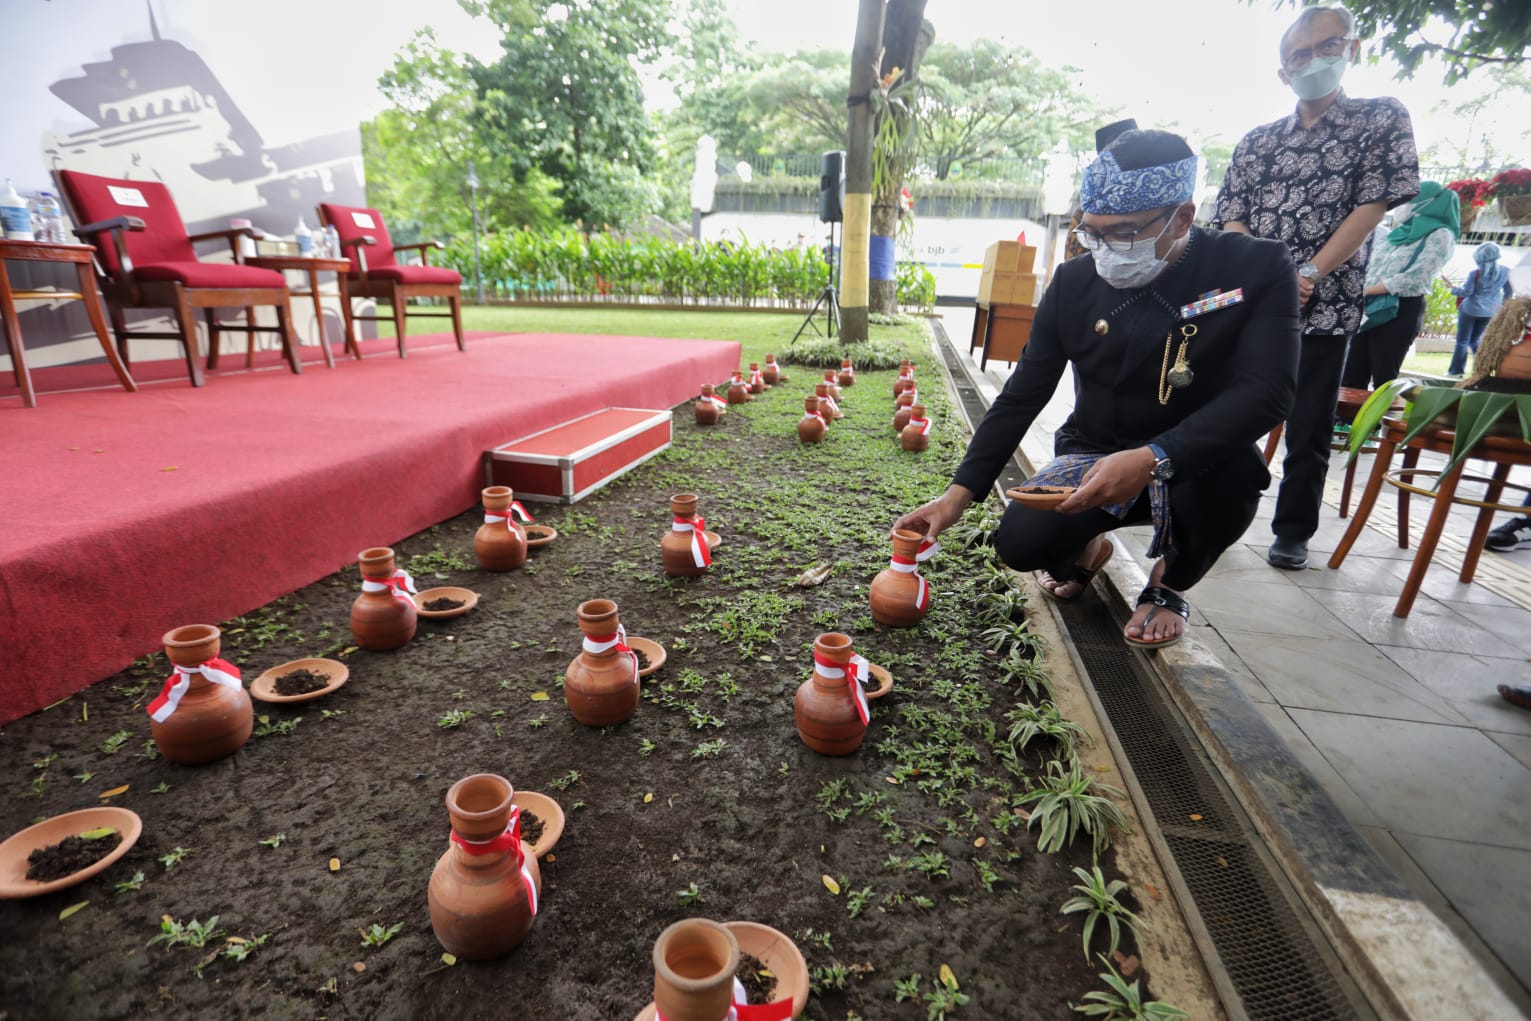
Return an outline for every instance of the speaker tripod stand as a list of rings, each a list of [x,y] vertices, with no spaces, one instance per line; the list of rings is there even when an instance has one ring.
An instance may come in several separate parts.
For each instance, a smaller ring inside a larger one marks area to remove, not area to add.
[[[789,344],[795,343],[806,329],[812,328],[816,334],[829,338],[835,337],[839,328],[839,312],[840,308],[837,291],[834,285],[835,275],[835,224],[831,221],[829,235],[829,279],[800,325]],[[814,320],[822,308],[825,324],[824,332],[820,332]]]

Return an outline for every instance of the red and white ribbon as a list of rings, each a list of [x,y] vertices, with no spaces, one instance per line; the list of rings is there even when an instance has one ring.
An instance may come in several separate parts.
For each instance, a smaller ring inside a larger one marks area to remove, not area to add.
[[[508,508],[504,511],[485,510],[484,520],[486,524],[493,524],[501,522],[511,523],[517,518],[523,522],[530,523],[535,521],[519,500],[512,500]]]
[[[235,690],[242,689],[241,673],[235,665],[220,658],[213,658],[194,667],[175,666],[174,672],[165,682],[159,695],[147,705],[147,711],[152,720],[162,723],[174,714],[182,698],[189,689],[192,676],[199,674],[211,682]]]
[[[805,412],[805,419],[810,418],[816,418],[823,424],[827,426],[827,422],[825,419],[823,414],[818,411],[814,411],[812,412]]]
[[[870,663],[858,654],[852,654],[848,663],[844,667],[815,651],[814,656],[815,667],[820,674],[829,679],[845,678],[847,682],[846,686],[851,695],[856,712],[863,725],[869,724],[869,707],[861,683],[861,678],[870,676]]]
[[[402,569],[397,569],[387,579],[380,581],[363,578],[362,592],[381,592],[391,590],[395,598],[403,600],[414,606],[415,602],[413,598],[417,591],[410,575]]]
[[[854,369],[852,364],[846,363],[848,364],[843,365],[841,371],[853,377],[854,375]]]
[[[709,402],[714,405],[720,410],[726,410],[726,401],[714,395],[704,395],[698,399],[703,402]]]
[[[840,413],[837,402],[832,396],[826,396],[819,399],[823,402],[827,403],[832,415],[838,416]]]
[[[751,373],[749,384],[752,389],[759,387],[763,387],[765,383],[761,370],[755,368]]]
[[[534,918],[538,910],[538,899],[536,886],[523,853],[520,832],[520,807],[512,806],[509,823],[504,833],[488,841],[477,842],[467,840],[458,835],[455,830],[450,832],[450,841],[468,855],[475,856],[500,853],[513,853],[526,891],[530,912]]]
[[[695,515],[689,518],[678,516],[673,518],[672,530],[678,532],[692,532],[691,549],[694,562],[697,567],[709,567],[712,561],[710,550],[705,535],[705,522],[701,515]]]
[[[933,557],[940,549],[940,543],[923,538],[914,559],[903,558],[894,552],[890,561],[890,568],[896,572],[913,574],[919,583],[915,602],[916,608],[923,611],[929,608],[929,585],[918,570],[918,565]]]
[[[639,681],[639,669],[637,656],[626,643],[626,634],[624,625],[618,624],[617,632],[609,636],[596,637],[584,636],[583,641],[583,650],[593,654],[600,654],[613,650],[628,656],[632,664],[632,682],[636,685]]]
[[[910,417],[908,424],[916,427],[919,431],[921,435],[928,435],[932,425],[932,421],[928,418],[918,418]]]
[[[791,1021],[793,1002],[791,997],[765,1004],[753,1005],[747,1004],[747,994],[741,982],[736,976],[733,981],[733,1003],[728,1011],[719,1021]],[[658,1010],[656,1005],[655,1021],[667,1021]]]

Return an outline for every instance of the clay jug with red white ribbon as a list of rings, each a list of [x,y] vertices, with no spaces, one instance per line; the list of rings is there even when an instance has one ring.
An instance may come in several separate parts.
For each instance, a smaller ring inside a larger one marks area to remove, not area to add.
[[[806,443],[817,443],[822,441],[826,433],[827,424],[820,410],[821,406],[819,398],[815,395],[807,395],[804,400],[805,408],[805,416],[798,421],[797,430],[800,441]]]
[[[841,387],[848,387],[853,385],[855,381],[855,376],[852,361],[849,357],[842,359],[842,364],[837,377],[837,381]]]
[[[906,359],[900,362],[900,373],[893,385],[893,395],[896,399],[904,390],[914,385],[913,380],[913,363]]]
[[[877,698],[892,686],[890,677],[878,691],[868,694],[862,687],[871,669],[866,660],[854,653],[849,635],[831,632],[819,636],[814,643],[814,667],[812,676],[798,688],[794,702],[795,723],[800,737],[816,753],[835,756],[847,755],[856,751],[864,738],[869,718],[868,698]]]
[[[928,418],[925,405],[916,403],[910,407],[910,416],[900,432],[900,442],[904,450],[914,452],[922,452],[928,449],[930,430],[933,422]]]
[[[765,381],[768,386],[773,386],[780,382],[786,382],[786,377],[782,375],[774,354],[767,353],[765,362],[762,372]]]
[[[568,706],[578,721],[589,726],[602,727],[622,723],[631,718],[637,708],[640,696],[637,655],[627,647],[625,630],[621,627],[617,604],[610,600],[597,599],[584,602],[578,608],[578,621],[583,637],[582,652],[571,661],[565,672],[564,692]]]
[[[414,637],[418,621],[412,581],[406,572],[396,568],[394,551],[386,546],[361,550],[358,562],[363,581],[363,591],[352,604],[350,620],[353,639],[358,646],[372,650],[385,651],[400,648]]]
[[[701,425],[714,425],[721,419],[726,412],[726,402],[716,396],[713,384],[702,384],[700,398],[694,403],[694,412],[696,424]]]
[[[838,380],[838,376],[835,370],[829,369],[824,372],[824,381],[828,389],[830,397],[838,403],[843,397],[843,392]]]
[[[748,382],[744,379],[742,371],[735,371],[729,383],[727,397],[727,404],[743,404],[755,399],[751,394]]]
[[[821,412],[824,416],[827,424],[844,417],[838,406],[827,383],[820,382],[815,385],[815,393],[820,402]]]
[[[938,544],[929,542],[920,533],[899,529],[893,533],[893,551],[889,566],[875,576],[870,586],[869,597],[872,615],[876,621],[891,627],[910,627],[919,623],[929,611],[932,594],[928,583],[919,572],[919,566],[940,550]]]
[[[917,399],[917,390],[911,386],[900,397],[893,419],[893,429],[901,434],[912,416],[914,403]],[[908,402],[904,401],[904,397],[908,397]]]
[[[162,643],[175,672],[167,679],[160,695],[148,704],[152,736],[161,754],[169,761],[190,765],[208,763],[233,754],[247,742],[253,730],[252,702],[241,681],[237,667],[218,658],[221,647],[221,633],[216,626],[199,624],[175,628],[163,635]]]
[[[528,555],[527,537],[523,527],[516,519],[519,503],[514,501],[512,488],[507,486],[490,486],[481,491],[485,520],[476,532],[474,542],[476,556],[481,569],[491,571],[504,571],[519,568],[525,563]],[[519,512],[529,519],[523,508]]]
[[[685,919],[667,927],[654,944],[654,1005],[657,1017],[669,1021],[720,1021],[731,1016],[734,1000],[734,977],[739,965],[740,951],[737,940],[727,928],[716,922],[703,919]]]
[[[750,394],[760,394],[770,388],[758,363],[751,362],[749,366],[748,386]]]
[[[443,948],[463,959],[481,960],[502,956],[520,945],[532,926],[540,893],[540,876],[535,856],[520,836],[519,812],[512,805],[513,789],[507,780],[494,774],[477,774],[457,781],[447,792],[446,801],[452,829],[448,849],[438,860],[429,882],[428,901],[432,928]]]
[[[677,494],[670,497],[671,529],[665,533],[661,541],[662,564],[665,574],[676,577],[690,577],[705,573],[711,562],[711,551],[705,535],[705,520],[697,513],[698,499],[695,494]]]

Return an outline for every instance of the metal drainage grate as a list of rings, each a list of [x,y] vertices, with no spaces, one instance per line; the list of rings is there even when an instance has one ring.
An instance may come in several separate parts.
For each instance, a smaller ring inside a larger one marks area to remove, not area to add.
[[[1091,598],[1061,605],[1068,633],[1151,814],[1219,960],[1208,962],[1215,974],[1220,965],[1242,1005],[1245,1016],[1258,1021],[1341,1021],[1376,1017],[1255,834],[1249,822],[1151,671],[1121,644],[1120,624],[1099,599]]]

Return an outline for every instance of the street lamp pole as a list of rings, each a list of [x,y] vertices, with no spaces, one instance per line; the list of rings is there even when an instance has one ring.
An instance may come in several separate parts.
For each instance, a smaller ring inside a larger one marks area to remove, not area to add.
[[[482,306],[485,302],[485,296],[480,253],[481,235],[476,199],[477,192],[481,183],[476,174],[472,163],[470,161],[466,181],[470,194],[470,200],[472,219],[474,259],[477,303]]]

